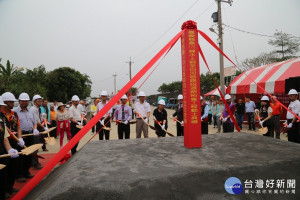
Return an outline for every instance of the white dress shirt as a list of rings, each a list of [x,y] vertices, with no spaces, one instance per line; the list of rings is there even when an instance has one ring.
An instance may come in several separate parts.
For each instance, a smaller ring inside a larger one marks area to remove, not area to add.
[[[140,102],[135,103],[135,109],[143,118],[147,117],[147,113],[150,112],[151,112],[151,108],[149,103],[145,101],[143,101],[145,102],[141,104]],[[141,118],[138,116],[137,114],[137,118]]]
[[[72,118],[77,121],[79,121],[77,122],[81,121],[81,113],[77,105],[77,107],[76,109],[74,105],[73,105],[69,108],[68,112],[70,120]]]
[[[99,104],[98,102],[96,113],[95,111],[95,116],[108,102],[107,100],[105,104],[101,102]],[[110,108],[106,114],[101,117],[101,118],[106,116],[107,115],[111,116],[112,110],[112,108]]]

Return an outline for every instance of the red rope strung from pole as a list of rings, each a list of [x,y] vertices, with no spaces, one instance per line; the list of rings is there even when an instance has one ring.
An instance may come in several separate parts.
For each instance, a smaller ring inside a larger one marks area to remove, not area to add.
[[[164,55],[161,60],[160,60],[154,68],[142,83],[136,90],[133,94],[134,97],[135,95],[139,90],[152,74],[160,64],[162,61],[166,56],[172,48],[175,45],[179,38],[175,41],[175,42]],[[104,125],[100,130],[95,133],[86,143],[86,144],[90,142],[104,127]],[[105,125],[105,127],[114,116],[115,118],[116,112],[113,117],[112,115],[110,118],[110,119]],[[125,106],[123,106],[117,111],[119,111]]]
[[[230,109],[221,91],[220,90],[218,85],[212,75],[212,73],[207,63],[204,55],[201,48],[200,49],[200,45],[198,43],[199,54],[200,54],[208,69],[209,73],[210,73],[215,85],[219,92],[224,103],[227,110],[228,111],[231,118],[238,132],[240,132],[240,129],[233,115],[233,114]]]
[[[246,77],[250,79],[253,83],[255,83],[257,87],[258,87],[267,94],[269,94],[267,95],[278,103],[288,111],[291,113],[300,121],[300,116],[299,116],[293,112],[289,109],[283,104],[278,100],[275,98],[261,86],[255,82],[252,78],[245,73]],[[214,42],[203,32],[199,30],[198,29],[199,34],[207,41],[216,49],[225,57],[236,67],[242,71],[242,69],[240,68],[232,61],[231,60],[228,56],[224,54]]]
[[[110,101],[82,128],[55,156],[27,183],[13,198],[13,200],[17,200],[22,199],[45,177],[57,164],[71,149],[75,144],[79,142],[79,141],[104,115],[128,90],[149,70],[166,51],[179,39],[185,30],[182,30],[165,46],[137,73]]]

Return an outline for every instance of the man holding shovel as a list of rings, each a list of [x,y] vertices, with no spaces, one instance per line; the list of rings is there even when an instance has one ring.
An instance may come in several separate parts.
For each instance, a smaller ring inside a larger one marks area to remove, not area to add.
[[[42,105],[42,97],[39,95],[37,94],[33,96],[32,101],[34,105],[30,108],[30,111],[33,113],[34,117],[35,120],[37,124],[37,128],[39,131],[43,131],[47,129],[48,128],[44,128],[44,125],[43,127],[42,122],[43,122],[40,110],[40,106]],[[38,136],[36,136],[33,138],[34,142],[33,143],[35,144],[42,143],[44,144],[42,148],[44,149],[42,150],[47,150],[46,147],[43,134]],[[33,156],[32,163],[35,169],[41,169],[42,167],[37,158]]]
[[[175,113],[172,116],[176,122],[177,134],[177,136],[184,136],[184,130],[183,123],[184,125],[183,118],[183,95],[179,94],[177,99],[178,101],[178,103],[175,109]]]
[[[28,147],[34,144],[34,137],[39,136],[39,132],[37,129],[37,122],[34,118],[34,116],[32,112],[27,109],[29,102],[30,99],[28,94],[26,93],[21,93],[19,97],[19,106],[13,110],[16,114],[17,113],[19,118],[21,130],[22,132],[22,136],[24,136],[24,141]],[[31,164],[33,157],[30,155],[27,156],[23,155],[21,156],[20,157],[20,166],[18,169],[17,179],[15,179],[19,182],[26,182],[25,178],[31,179],[34,176],[30,174],[29,169],[31,166]],[[25,135],[32,134],[33,132],[34,136],[27,136]]]
[[[5,127],[6,125],[5,121],[5,117],[1,112],[0,114],[0,155],[8,153],[11,154],[11,158],[17,158],[18,156],[18,152],[17,150],[12,148],[10,144],[8,139],[9,135],[7,131],[5,131]],[[5,167],[1,169],[0,170],[0,200],[4,200],[10,197],[9,193],[7,192],[8,180],[8,167],[9,159],[3,158],[1,159],[0,160],[0,164],[5,165]],[[6,106],[3,101],[1,95],[0,98],[0,110],[2,106]]]
[[[82,126],[81,121],[81,113],[79,109],[78,110],[78,105],[80,100],[78,96],[76,95],[74,95],[71,100],[72,100],[72,105],[68,111],[70,122],[71,120],[70,131],[71,129],[71,133],[72,139],[80,130],[81,129],[77,128],[77,125]],[[77,151],[78,142],[71,150],[72,155],[74,155]]]
[[[136,126],[136,138],[141,138],[141,134],[143,130],[144,138],[148,138],[148,128],[149,118],[151,110],[151,108],[148,102],[146,102],[146,94],[142,91],[140,91],[138,96],[139,100],[135,105],[136,117],[137,121]]]
[[[118,135],[119,139],[123,139],[123,135],[125,134],[125,139],[130,139],[130,126],[129,121],[131,120],[132,116],[132,110],[130,106],[126,104],[128,99],[125,93],[121,99],[121,105],[118,105],[116,108],[114,115],[114,119],[116,122],[120,122],[118,124]]]
[[[99,140],[103,140],[105,135],[105,140],[109,140],[110,136],[110,130],[109,130],[111,126],[110,119],[112,111],[112,109],[110,109],[96,124],[96,132],[99,132]],[[101,101],[102,102],[98,103],[96,113],[95,111],[95,116],[108,102],[107,100],[108,94],[106,91],[102,91],[101,94]]]
[[[19,142],[10,137],[8,139],[11,146],[13,148],[17,150],[21,150],[22,147],[24,147],[25,143],[22,137],[22,133],[21,131],[19,118],[17,114],[18,113],[13,112],[12,110],[14,106],[14,102],[17,101],[12,93],[8,92],[6,92],[2,94],[2,98],[5,105],[6,106],[1,106],[1,117],[4,121],[6,125],[4,128],[5,130],[6,126],[19,140]],[[16,179],[20,161],[19,159],[10,159],[8,165],[7,164],[8,170],[8,177],[7,192],[11,194],[12,193],[17,191],[13,188]]]

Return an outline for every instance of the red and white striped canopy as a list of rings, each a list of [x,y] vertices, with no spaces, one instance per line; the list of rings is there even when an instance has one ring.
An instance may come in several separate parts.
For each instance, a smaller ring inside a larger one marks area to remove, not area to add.
[[[216,87],[215,89],[205,94],[204,97],[213,95],[220,96],[220,94],[218,90],[217,89]],[[226,88],[227,88],[225,85],[225,90],[226,92]],[[219,88],[220,90],[220,85]]]
[[[257,86],[252,80],[253,80],[268,92],[272,94],[277,93],[285,93],[285,80],[291,77],[296,77],[300,76],[300,58],[290,60],[277,63],[273,63],[268,65],[256,67],[248,70],[244,72],[234,79],[227,88],[226,92],[230,94],[261,94],[265,92]],[[249,76],[250,78],[246,77]]]

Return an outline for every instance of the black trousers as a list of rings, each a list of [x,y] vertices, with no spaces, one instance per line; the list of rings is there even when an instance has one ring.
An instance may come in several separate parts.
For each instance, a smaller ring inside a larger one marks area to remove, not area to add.
[[[298,122],[294,122],[292,128],[287,129],[288,137],[288,141],[298,143],[300,143],[300,123]],[[287,120],[288,124],[291,123],[292,119],[289,119]]]
[[[53,130],[49,133],[51,137],[53,137],[57,138],[56,129]],[[49,128],[56,127],[57,126],[57,122],[54,120],[52,120],[50,126],[49,124]]]
[[[268,120],[263,123],[263,127],[267,127],[268,128],[268,132],[264,135],[266,136],[270,136],[271,138],[271,132],[273,128],[272,127],[271,119]],[[274,138],[274,135],[273,136]]]
[[[105,140],[109,140],[110,138],[110,131],[108,130],[102,129],[103,126],[101,125],[99,121],[96,124],[96,132],[99,132],[98,134],[99,134],[99,140],[103,140],[104,138],[104,134],[105,136]],[[104,126],[108,127],[111,127],[110,120],[108,117],[104,122],[104,124],[107,124]],[[99,131],[101,129],[100,133]]]
[[[234,124],[232,123],[223,123],[223,133],[232,132],[234,132]]]
[[[9,159],[9,161],[7,167],[8,168],[7,175],[7,182],[6,191],[9,193],[11,193],[11,191],[15,182],[16,176],[17,178],[18,169],[20,161],[20,160],[19,156],[18,158],[13,158]],[[11,147],[17,150],[20,150],[21,147],[18,146],[16,141],[9,139],[9,140]]]
[[[246,113],[247,115],[247,119],[249,127],[249,130],[253,129],[254,130],[255,130],[255,126],[254,113],[252,112],[248,112]]]
[[[180,125],[182,124],[178,122],[176,122],[177,134],[177,136],[184,136],[184,127]]]
[[[118,126],[118,135],[119,139],[123,139],[123,136],[125,136],[125,139],[130,139],[130,124],[126,124],[128,125],[121,123],[119,123]]]
[[[212,114],[208,114],[208,123],[211,124],[212,122]]]
[[[80,130],[80,129],[76,127],[77,123],[71,122],[70,128],[71,134],[71,138],[73,138]],[[72,155],[74,155],[77,151],[77,147],[79,143],[78,143],[76,144],[75,144],[73,148],[71,150]]]
[[[0,164],[3,164],[7,166],[1,170],[0,171],[0,200],[5,200],[5,193],[7,192],[8,178],[8,165],[7,167],[10,158],[1,158],[0,160]],[[5,154],[7,152],[1,152],[1,154]]]
[[[32,155],[24,156],[26,155],[19,155],[19,160],[20,160],[18,169],[17,178],[20,178],[28,176],[30,174],[29,170],[31,166],[33,157]],[[34,141],[34,137],[39,137],[37,136],[26,136],[28,137],[23,137],[25,144],[28,147],[32,145],[33,145]],[[22,132],[22,135],[24,135],[32,133],[32,131],[28,131],[30,132]],[[18,149],[21,150],[22,150],[22,148]]]
[[[208,122],[201,122],[201,130],[202,134],[208,134]]]

